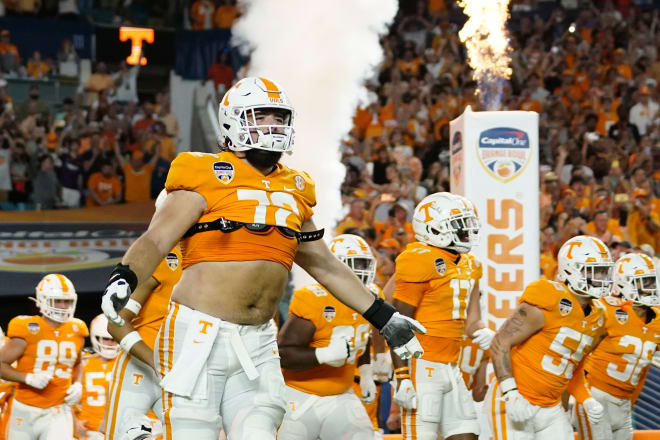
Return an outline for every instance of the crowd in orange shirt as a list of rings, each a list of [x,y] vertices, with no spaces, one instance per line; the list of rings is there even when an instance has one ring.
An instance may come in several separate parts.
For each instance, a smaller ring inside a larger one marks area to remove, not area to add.
[[[541,152],[540,201],[541,227],[541,275],[553,280],[556,269],[556,252],[567,238],[582,233],[599,237],[618,253],[638,246],[650,253],[660,253],[660,96],[659,20],[658,9],[636,9],[627,2],[591,2],[579,10],[566,10],[551,2],[524,1],[512,1],[509,28],[513,73],[502,94],[502,110],[526,110],[540,113],[539,135]],[[388,36],[382,39],[385,58],[376,80],[368,84],[373,103],[356,111],[353,130],[343,143],[343,160],[348,169],[342,192],[346,214],[336,233],[361,231],[379,252],[379,281],[386,280],[392,269],[390,262],[412,238],[408,230],[411,208],[428,193],[449,190],[449,121],[460,115],[468,104],[480,111],[471,70],[465,61],[465,51],[457,36],[460,26],[454,21],[461,11],[449,1],[431,0],[401,4],[400,12]]]

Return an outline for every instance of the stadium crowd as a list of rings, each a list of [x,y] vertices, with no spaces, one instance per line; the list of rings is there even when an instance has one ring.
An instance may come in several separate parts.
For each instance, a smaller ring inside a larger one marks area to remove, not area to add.
[[[595,235],[616,250],[647,245],[647,251],[660,252],[660,124],[658,98],[660,76],[658,11],[639,2],[562,2],[523,0],[512,2],[509,24],[513,77],[504,85],[502,110],[530,110],[540,113],[541,178],[540,189],[542,264],[544,276],[552,278],[556,265],[556,247],[577,232]],[[474,81],[458,36],[457,6],[442,0],[406,2],[389,34],[381,40],[386,57],[377,76],[368,83],[373,103],[356,111],[353,130],[343,143],[343,160],[348,168],[342,190],[347,215],[337,228],[337,234],[358,228],[380,253],[378,282],[383,283],[391,273],[393,259],[412,237],[410,214],[415,204],[427,194],[449,189],[449,121],[461,114],[467,105],[481,110]],[[136,68],[122,65],[113,73],[101,62],[73,100],[66,100],[56,109],[39,98],[38,86],[32,87],[28,101],[15,104],[7,93],[5,81],[0,79],[1,121],[0,207],[7,209],[74,207],[142,200],[155,196],[161,188],[177,146],[178,124],[170,110],[168,92],[158,93],[153,101],[137,102]],[[70,41],[63,41],[57,60],[43,60],[37,51],[24,63],[8,32],[3,30],[0,57],[4,74],[39,78],[77,73],[77,57]],[[192,28],[230,27],[237,14],[235,2],[199,0],[184,5]],[[243,76],[229,65],[227,53],[221,52],[207,74],[217,88],[225,89]]]

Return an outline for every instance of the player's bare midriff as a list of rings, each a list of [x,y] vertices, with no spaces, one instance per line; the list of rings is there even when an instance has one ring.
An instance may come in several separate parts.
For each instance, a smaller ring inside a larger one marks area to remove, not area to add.
[[[173,301],[204,313],[233,323],[251,325],[260,325],[271,319],[280,300],[288,279],[288,270],[280,264],[272,261],[258,260],[254,261],[204,262],[198,263],[185,269],[180,280],[174,288],[171,297]]]

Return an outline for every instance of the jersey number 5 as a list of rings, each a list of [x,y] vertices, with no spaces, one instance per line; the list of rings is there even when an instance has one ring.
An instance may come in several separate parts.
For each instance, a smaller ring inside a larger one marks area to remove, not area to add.
[[[547,354],[543,356],[541,364],[543,369],[558,376],[563,376],[568,379],[572,378],[573,371],[576,364],[580,362],[584,355],[584,350],[593,344],[593,338],[568,327],[561,327],[557,335],[550,345],[550,350],[554,355]],[[567,340],[574,340],[579,344],[574,352],[565,344]],[[576,362],[570,364],[570,359]]]
[[[62,341],[58,344],[55,340],[41,340],[37,345],[36,360],[35,358],[34,372],[46,371],[60,378],[67,378],[71,377],[71,368],[74,364],[77,358],[76,346],[74,342],[70,341]],[[55,368],[57,364],[65,365],[65,368]]]

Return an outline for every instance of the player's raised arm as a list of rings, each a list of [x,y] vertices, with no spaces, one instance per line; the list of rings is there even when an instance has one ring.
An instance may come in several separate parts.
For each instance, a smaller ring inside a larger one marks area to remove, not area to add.
[[[179,190],[171,193],[155,213],[146,232],[131,245],[122,259],[121,263],[117,265],[112,273],[105,290],[102,307],[104,312],[110,321],[121,326],[125,321],[117,314],[127,304],[131,293],[142,283],[149,279],[158,265],[184,234],[199,218],[206,207],[206,200],[196,192]]]
[[[414,332],[424,333],[425,329],[413,319],[400,314],[390,305],[379,298],[375,298],[349,268],[334,257],[324,242],[318,240],[302,243],[299,247],[295,261],[338,299],[343,303],[360,313],[377,329],[382,333],[388,343],[402,358],[406,359],[412,356],[419,357],[422,353],[421,347],[415,336]],[[303,232],[316,230],[313,222],[310,218],[303,225]]]

